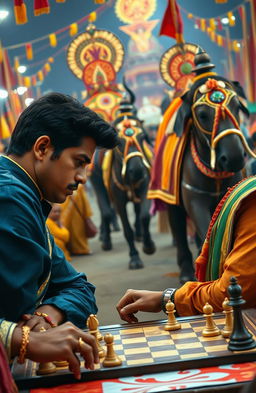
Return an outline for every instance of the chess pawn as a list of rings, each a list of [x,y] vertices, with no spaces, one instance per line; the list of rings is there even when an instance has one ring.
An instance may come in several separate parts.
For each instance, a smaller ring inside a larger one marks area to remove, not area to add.
[[[216,325],[213,319],[214,314],[212,313],[213,309],[213,307],[208,303],[207,302],[203,308],[204,316],[206,319],[206,325],[202,332],[202,336],[207,337],[212,337],[220,335],[220,331],[218,327]]]
[[[172,331],[177,330],[181,328],[181,324],[176,320],[175,315],[174,316],[176,310],[175,309],[174,303],[169,300],[166,304],[166,312],[168,316],[168,320],[165,326],[164,325],[164,330],[168,331]]]
[[[56,372],[56,365],[51,362],[47,362],[43,363],[40,363],[38,368],[36,372],[37,375],[44,375],[51,374]]]
[[[233,327],[233,310],[231,306],[229,304],[229,299],[226,297],[223,302],[222,304],[223,310],[224,315],[225,313],[225,325],[223,329],[222,328],[221,333],[224,338],[228,338],[231,335]]]
[[[105,342],[107,347],[107,351],[106,356],[102,363],[104,367],[113,367],[118,366],[122,364],[122,360],[118,357],[114,350],[114,346],[113,344],[114,338],[112,334],[108,333],[104,336],[104,340]]]

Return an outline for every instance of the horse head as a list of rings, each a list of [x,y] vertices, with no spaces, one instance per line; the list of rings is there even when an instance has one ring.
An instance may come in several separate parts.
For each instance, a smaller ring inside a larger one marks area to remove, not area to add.
[[[119,160],[121,164],[121,174],[123,182],[129,185],[133,185],[145,179],[145,168],[149,174],[149,171],[151,166],[150,157],[150,150],[146,141],[146,135],[141,122],[136,115],[137,111],[133,104],[135,100],[135,96],[125,83],[125,81],[123,81],[124,86],[129,95],[125,94],[120,104],[119,110],[117,112],[117,117],[113,124],[117,130],[120,142],[118,146],[114,150],[118,152]]]
[[[192,86],[182,97],[183,102],[178,111],[174,126],[174,130],[177,135],[181,135],[184,130],[189,127],[191,131],[190,141],[191,153],[194,162],[199,170],[205,174],[209,174],[210,177],[221,178],[232,176],[234,172],[238,172],[245,166],[245,158],[246,152],[253,155],[240,128],[239,111],[241,110],[249,117],[249,113],[245,105],[245,95],[242,88],[238,82],[232,82],[227,79],[216,74],[212,70],[215,66],[212,64],[208,54],[200,48],[195,58],[195,67],[192,71],[196,74]]]

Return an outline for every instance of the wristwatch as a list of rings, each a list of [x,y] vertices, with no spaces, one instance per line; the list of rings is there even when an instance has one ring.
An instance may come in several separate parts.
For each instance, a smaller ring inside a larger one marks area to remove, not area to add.
[[[162,309],[165,313],[166,311],[166,304],[169,300],[174,303],[174,295],[176,291],[176,288],[168,288],[164,290],[162,296]]]

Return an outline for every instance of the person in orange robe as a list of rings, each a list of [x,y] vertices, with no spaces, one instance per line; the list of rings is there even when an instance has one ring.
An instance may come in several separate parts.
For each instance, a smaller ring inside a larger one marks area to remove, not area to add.
[[[68,242],[67,247],[71,255],[90,255],[91,253],[88,240],[85,231],[85,219],[92,216],[92,212],[90,204],[84,187],[81,183],[71,197],[70,195],[62,205],[61,210],[61,218],[64,225],[69,231],[70,237]]]
[[[242,288],[242,296],[246,301],[245,308],[256,307],[255,285],[256,277],[256,227],[254,217],[256,217],[256,193],[255,188],[252,192],[242,200],[234,217],[231,243],[231,247],[219,271],[219,276],[217,279],[203,282],[187,282],[178,289],[169,288],[163,292],[159,291],[155,291],[135,290],[131,289],[126,292],[117,305],[117,309],[122,319],[130,323],[138,321],[134,314],[139,311],[154,312],[159,312],[165,309],[165,304],[170,298],[175,304],[175,308],[179,316],[188,316],[203,313],[203,307],[207,301],[211,304],[215,312],[222,311],[222,303],[225,297],[228,296],[227,289],[229,285],[230,277],[235,276]]]
[[[54,238],[54,240],[57,246],[62,249],[63,252],[65,256],[68,261],[72,261],[71,260],[70,254],[67,248],[67,244],[69,240],[70,236],[70,234],[67,228],[62,224],[61,217],[61,206],[58,204],[53,204],[52,209],[46,221],[46,223],[50,231]]]

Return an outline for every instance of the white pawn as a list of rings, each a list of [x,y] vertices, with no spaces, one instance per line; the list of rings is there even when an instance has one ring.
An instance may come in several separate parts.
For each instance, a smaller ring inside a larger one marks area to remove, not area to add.
[[[203,308],[204,314],[204,315],[206,318],[206,325],[202,332],[202,335],[205,337],[212,337],[220,335],[220,331],[218,327],[216,325],[213,319],[214,314],[212,313],[213,309],[213,307],[208,303],[207,302]]]
[[[174,303],[169,300],[166,304],[166,312],[168,315],[168,320],[165,326],[164,325],[164,330],[171,331],[177,330],[181,328],[181,324],[178,322],[177,321],[174,314],[175,314],[175,310],[176,311],[174,307],[175,307]]]
[[[114,338],[112,334],[108,333],[104,336],[104,340],[105,342],[107,347],[107,351],[106,356],[102,363],[104,367],[113,367],[118,366],[122,364],[122,360],[118,357],[114,350],[114,346],[113,344]]]
[[[225,338],[231,337],[229,336],[231,335],[233,328],[233,310],[231,306],[229,306],[229,299],[226,297],[223,302],[222,304],[223,310],[223,312],[226,316],[225,321],[225,325],[221,332],[222,336]]]

